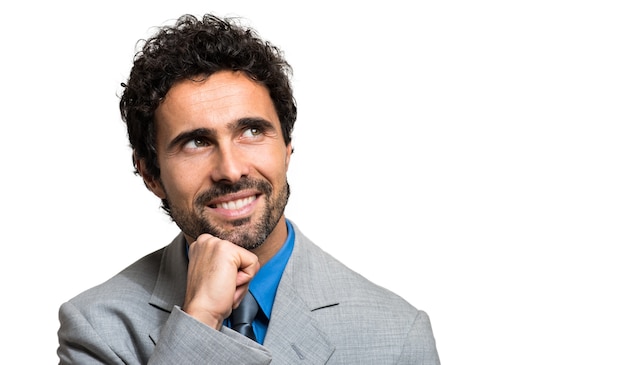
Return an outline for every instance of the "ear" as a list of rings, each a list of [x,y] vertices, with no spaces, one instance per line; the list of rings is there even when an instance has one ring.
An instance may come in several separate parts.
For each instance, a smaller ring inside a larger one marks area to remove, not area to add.
[[[287,146],[286,154],[285,159],[285,165],[287,171],[289,166],[290,160],[290,158],[293,153],[293,147],[291,141]]]
[[[139,173],[143,179],[145,184],[148,189],[161,199],[165,199],[166,196],[165,191],[159,179],[156,178],[150,174],[147,170],[145,166],[145,162],[143,159],[139,158],[135,155],[134,158],[136,164],[136,168]]]

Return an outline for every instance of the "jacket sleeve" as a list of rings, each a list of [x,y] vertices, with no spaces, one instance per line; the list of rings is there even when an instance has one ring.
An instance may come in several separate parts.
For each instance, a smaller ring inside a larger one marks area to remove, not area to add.
[[[57,334],[59,342],[59,346],[57,350],[60,365],[73,364],[124,364],[121,358],[116,354],[82,314],[72,303],[68,302],[61,305],[59,312],[60,327]]]
[[[440,361],[429,317],[424,311],[418,311],[404,343],[403,350],[398,364],[440,365]]]
[[[176,306],[162,330],[154,352],[148,363],[152,365],[193,364],[245,364],[266,365],[270,363],[272,359],[269,351],[259,344],[224,326],[220,332],[209,327],[186,314]]]
[[[211,364],[215,365],[239,363],[264,365],[271,363],[271,356],[267,349],[255,342],[227,328],[217,331],[194,319],[182,311],[179,307],[175,307],[160,332],[152,353],[145,356],[133,350],[131,338],[134,334],[120,330],[119,333],[99,333],[88,319],[72,303],[65,303],[60,307],[59,316],[61,324],[58,334],[59,344],[57,352],[61,365],[78,364],[84,365],[99,364],[149,364],[154,365],[169,364]]]

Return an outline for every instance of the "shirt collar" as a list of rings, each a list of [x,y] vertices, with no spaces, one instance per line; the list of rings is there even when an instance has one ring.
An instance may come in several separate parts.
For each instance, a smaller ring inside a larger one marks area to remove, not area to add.
[[[278,252],[266,263],[259,270],[250,283],[249,289],[259,304],[259,306],[267,318],[269,319],[280,280],[285,267],[292,253],[295,239],[294,229],[288,219],[286,221],[288,233],[286,241]]]

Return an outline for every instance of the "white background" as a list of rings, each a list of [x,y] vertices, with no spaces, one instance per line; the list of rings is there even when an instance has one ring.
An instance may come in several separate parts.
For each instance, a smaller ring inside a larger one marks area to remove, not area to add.
[[[312,1],[176,1],[73,2],[67,1],[4,2],[0,10],[2,144],[0,150],[4,210],[2,265],[2,358],[25,364],[56,363],[57,306],[77,293],[103,281],[138,258],[167,244],[177,231],[133,172],[124,126],[119,117],[117,94],[129,71],[136,41],[151,34],[151,29],[185,13],[243,16],[266,38],[283,48],[295,71],[294,86],[299,108],[289,177],[293,193],[287,213],[312,240],[373,281],[390,288],[430,315],[443,364],[626,364],[625,257],[626,180],[625,165],[626,12],[619,1],[399,1],[368,2]]]

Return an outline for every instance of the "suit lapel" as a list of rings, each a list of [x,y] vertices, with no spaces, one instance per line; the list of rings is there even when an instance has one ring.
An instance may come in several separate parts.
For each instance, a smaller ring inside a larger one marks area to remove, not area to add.
[[[187,273],[186,242],[181,232],[168,246],[164,248],[159,268],[159,272],[155,286],[151,296],[149,304],[170,314],[175,305],[182,306],[184,299],[186,289]],[[150,332],[150,337],[155,344],[158,340],[161,327],[165,324],[165,321]],[[163,318],[167,319],[167,315]]]
[[[281,279],[273,306],[270,322],[264,345],[271,349],[273,359],[278,363],[301,364],[325,364],[335,349],[334,345],[312,315],[312,311],[329,309],[339,304],[337,301],[338,295],[333,291],[332,276],[327,270],[320,250],[315,246],[293,225],[296,232],[294,249]]]
[[[187,265],[185,239],[181,232],[164,250],[159,269],[157,280],[150,300],[150,304],[160,308],[169,312],[173,309],[174,305],[182,305],[185,296],[187,275]]]
[[[270,322],[264,345],[268,347],[272,353],[272,358],[276,363],[295,364],[325,364],[334,351],[334,347],[323,331],[318,328],[316,321],[311,315],[311,309],[303,300],[295,289],[290,275],[284,274],[279,287],[273,308]]]

